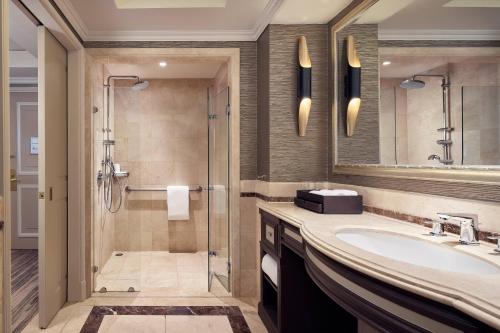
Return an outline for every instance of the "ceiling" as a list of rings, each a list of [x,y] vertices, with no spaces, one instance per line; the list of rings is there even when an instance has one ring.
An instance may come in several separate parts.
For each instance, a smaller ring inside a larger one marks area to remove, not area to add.
[[[134,7],[138,4],[147,7],[161,7],[159,4],[172,8],[134,8],[118,9],[114,0],[54,0],[82,38],[87,41],[131,41],[156,40],[187,41],[191,40],[236,41],[256,40],[269,23],[280,24],[323,24],[327,22],[348,4],[351,0],[202,0],[122,0],[117,3],[127,3]],[[221,3],[226,5],[221,8]]]
[[[438,56],[406,56],[385,54],[381,57],[380,61],[390,61],[392,64],[385,66],[380,66],[380,78],[408,78],[415,74],[420,74],[428,72],[445,65],[452,63],[496,63],[500,64],[500,56],[456,56],[452,55],[448,56],[444,55]]]
[[[437,39],[454,40],[500,40],[500,1],[495,1],[499,4],[495,8],[491,5],[494,1],[485,2],[485,0],[396,0],[381,0],[364,13],[363,13],[356,23],[379,23],[379,39],[396,39],[409,40],[426,39],[433,40]]]
[[[278,10],[271,21],[272,24],[323,24],[327,23],[353,0],[284,0],[283,3]]]
[[[215,77],[220,67],[225,60],[213,58],[194,58],[158,57],[136,58],[126,57],[122,59],[118,57],[116,58],[111,58],[106,67],[111,75],[136,75],[143,79],[169,79],[192,78],[202,78],[211,79]],[[159,63],[163,61],[167,63],[167,67],[160,67]]]

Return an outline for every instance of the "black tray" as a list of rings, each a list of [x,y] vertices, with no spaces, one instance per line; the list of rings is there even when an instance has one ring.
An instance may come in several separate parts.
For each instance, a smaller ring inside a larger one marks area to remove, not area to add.
[[[362,214],[363,210],[363,198],[361,195],[353,196],[323,196],[311,193],[310,190],[297,190],[297,196],[294,200],[295,204],[300,207],[312,211],[323,214]]]

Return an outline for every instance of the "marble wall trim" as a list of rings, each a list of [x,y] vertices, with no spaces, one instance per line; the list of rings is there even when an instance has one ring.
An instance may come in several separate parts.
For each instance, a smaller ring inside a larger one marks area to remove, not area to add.
[[[433,220],[428,218],[415,216],[414,215],[406,214],[390,210],[374,207],[364,205],[364,211],[375,214],[399,220],[420,225],[428,227],[430,226],[429,223]],[[485,231],[479,230],[479,240],[491,243],[496,244],[496,240],[492,240],[487,237],[492,236],[496,233]],[[445,231],[451,233],[459,235],[460,233],[460,227],[453,224],[447,223],[443,223]]]
[[[94,306],[85,323],[80,332],[83,333],[94,333],[98,332],[105,315],[115,316],[134,315],[151,315],[170,316],[174,315],[195,316],[227,316],[231,327],[234,333],[250,333],[250,329],[241,311],[238,306]]]
[[[331,177],[331,181],[337,183],[377,188],[435,195],[463,199],[484,201],[491,202],[500,202],[500,184],[489,184],[443,181],[406,178],[395,178],[375,176],[351,175],[335,174]]]

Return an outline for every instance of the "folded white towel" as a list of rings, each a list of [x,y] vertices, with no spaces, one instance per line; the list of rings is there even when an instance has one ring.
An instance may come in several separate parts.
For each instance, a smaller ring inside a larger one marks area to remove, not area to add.
[[[278,285],[278,269],[276,260],[272,258],[269,254],[267,254],[263,257],[261,266],[263,271],[271,280],[277,287]]]
[[[321,190],[316,190],[310,191],[310,193],[319,195],[324,196],[357,196],[358,192],[351,190],[339,189],[331,190],[323,189]]]
[[[167,194],[168,216],[168,220],[189,220],[189,186],[167,186]]]

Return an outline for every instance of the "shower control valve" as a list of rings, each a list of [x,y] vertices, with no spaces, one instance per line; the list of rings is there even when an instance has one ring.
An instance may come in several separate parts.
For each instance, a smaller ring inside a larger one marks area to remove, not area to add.
[[[99,187],[102,184],[104,176],[103,177],[103,173],[102,170],[99,170],[97,174],[97,183]]]

